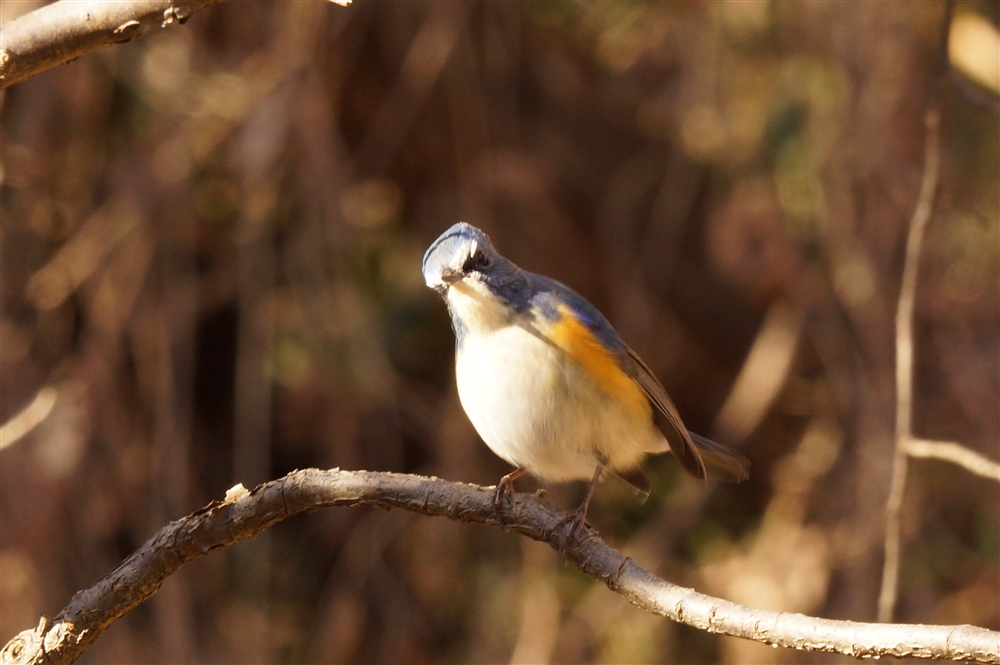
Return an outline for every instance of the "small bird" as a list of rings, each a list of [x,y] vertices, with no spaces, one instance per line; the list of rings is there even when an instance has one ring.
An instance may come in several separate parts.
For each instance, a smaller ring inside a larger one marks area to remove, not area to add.
[[[422,270],[427,286],[439,293],[447,303],[456,339],[456,379],[461,404],[478,433],[493,452],[516,468],[499,481],[494,498],[499,510],[505,494],[512,491],[512,481],[526,472],[545,481],[591,480],[584,501],[573,515],[567,543],[583,522],[595,488],[605,470],[617,474],[647,496],[651,485],[639,466],[646,455],[671,451],[688,473],[699,479],[707,478],[706,463],[720,480],[737,483],[748,478],[749,461],[739,452],[688,431],[665,389],[646,364],[623,341],[604,316],[584,298],[557,281],[524,270],[497,253],[486,233],[464,222],[453,225],[430,245],[423,258]]]

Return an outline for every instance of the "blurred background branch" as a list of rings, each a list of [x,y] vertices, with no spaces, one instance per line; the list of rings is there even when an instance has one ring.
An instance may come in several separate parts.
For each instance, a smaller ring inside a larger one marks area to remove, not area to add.
[[[141,36],[151,28],[183,24],[193,14],[223,0],[137,0],[126,2],[111,0],[59,0],[4,24],[0,32],[0,89],[10,86],[49,68],[69,62],[101,47],[129,41]]]
[[[909,224],[902,277],[895,321],[896,331],[896,405],[895,450],[886,509],[885,552],[881,587],[878,604],[878,619],[883,622],[891,621],[897,596],[900,554],[900,513],[904,496],[908,466],[908,443],[912,437],[913,401],[913,364],[914,348],[913,315],[921,250],[926,227],[933,213],[940,167],[941,78],[948,66],[948,44],[954,7],[954,0],[945,0],[937,57],[937,71],[931,76],[924,117],[925,141],[923,173],[916,207]]]
[[[22,411],[0,426],[0,450],[14,443],[30,432],[47,417],[52,410],[58,396],[56,389],[47,386],[40,390],[33,401]]]
[[[941,84],[949,66],[949,39],[953,31],[954,0],[946,0],[939,34],[938,71],[931,78],[924,120],[926,134],[923,173],[917,204],[909,225],[896,319],[896,423],[893,468],[886,513],[885,557],[878,607],[878,621],[891,622],[897,599],[901,543],[901,511],[905,491],[909,457],[918,452],[923,456],[949,460],[970,471],[985,477],[992,477],[995,464],[955,443],[937,443],[915,440],[912,433],[913,406],[914,328],[913,320],[921,251],[926,228],[933,214],[941,164]]]
[[[911,457],[943,460],[955,464],[972,473],[1000,482],[1000,464],[984,457],[962,445],[953,442],[931,441],[920,439],[911,439],[907,444],[907,452]]]
[[[229,490],[225,500],[210,505],[161,529],[110,574],[90,588],[76,593],[68,606],[51,620],[42,619],[37,629],[23,632],[6,644],[0,654],[11,665],[61,664],[75,662],[110,624],[157,592],[165,578],[198,557],[257,535],[280,521],[297,514],[331,506],[374,506],[386,509],[399,508],[423,514],[499,526],[549,544],[577,568],[644,609],[703,630],[755,640],[771,646],[845,654],[857,658],[904,657],[1000,664],[1000,633],[968,626],[890,625],[827,620],[761,610],[718,599],[664,581],[605,544],[593,529],[585,526],[572,541],[567,541],[568,515],[532,495],[514,494],[499,514],[493,500],[495,487],[480,487],[419,476],[372,472],[308,469],[262,485],[248,492],[241,484]]]

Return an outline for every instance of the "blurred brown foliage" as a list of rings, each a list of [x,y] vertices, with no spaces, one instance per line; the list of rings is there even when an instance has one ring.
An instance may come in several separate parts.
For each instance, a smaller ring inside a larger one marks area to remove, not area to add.
[[[97,53],[14,86],[2,98],[2,420],[7,421],[49,387],[57,395],[48,417],[0,455],[0,642],[56,612],[76,590],[94,583],[161,525],[223,495],[237,481],[248,486],[308,466],[408,471],[491,485],[508,469],[479,442],[456,400],[446,310],[419,275],[421,251],[446,226],[463,219],[487,229],[499,249],[523,267],[560,279],[593,301],[659,374],[692,429],[742,447],[754,464],[749,484],[704,487],[681,476],[670,458],[649,461],[655,492],[645,506],[613,480],[600,487],[589,518],[610,542],[667,579],[759,607],[865,621],[875,616],[894,421],[893,324],[906,231],[921,177],[924,105],[942,10],[938,3],[840,3],[360,2],[345,9],[322,2],[233,2],[196,15],[187,25]],[[703,634],[645,614],[561,564],[547,547],[495,530],[402,514],[344,508],[296,518],[262,537],[193,563],[100,639],[87,656],[94,662],[826,662],[829,656],[779,652]],[[921,263],[916,306],[915,435],[957,441],[996,460],[1000,435],[1000,156],[998,122],[945,83],[942,180]],[[906,497],[899,620],[999,627],[1000,487],[943,462],[915,460]],[[997,3],[959,3],[957,14],[997,25]],[[549,487],[551,501],[572,508],[581,486]]]

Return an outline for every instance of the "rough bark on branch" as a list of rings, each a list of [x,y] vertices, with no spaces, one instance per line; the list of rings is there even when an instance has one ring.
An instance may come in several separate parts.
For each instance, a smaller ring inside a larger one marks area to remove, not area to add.
[[[58,615],[15,637],[0,652],[4,663],[68,663],[80,656],[105,628],[157,591],[164,579],[186,563],[202,555],[256,535],[273,524],[295,514],[324,507],[357,505],[400,509],[462,521],[502,526],[565,551],[568,562],[644,609],[710,632],[741,637],[781,647],[839,653],[856,657],[888,656],[959,660],[1000,665],[1000,633],[977,627],[855,623],[761,610],[718,599],[663,581],[604,543],[593,529],[585,527],[570,545],[565,541],[569,526],[566,514],[533,495],[515,494],[504,508],[502,524],[492,502],[493,489],[420,476],[377,472],[306,469],[248,490],[231,491],[225,501],[215,502],[164,527],[112,572],[89,589],[78,592]]]
[[[104,46],[129,41],[140,36],[151,28],[183,24],[192,14],[224,0],[131,0],[125,3],[118,0],[60,0],[19,17],[0,28],[0,90],[54,66],[66,63]]]

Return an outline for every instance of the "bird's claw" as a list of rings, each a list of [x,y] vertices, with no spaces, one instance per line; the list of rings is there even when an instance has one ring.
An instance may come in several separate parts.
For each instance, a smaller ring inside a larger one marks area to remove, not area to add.
[[[498,483],[494,492],[492,499],[493,508],[497,515],[498,521],[503,525],[503,520],[504,498],[510,498],[513,493],[513,481],[525,473],[523,469],[515,469],[514,471],[502,477]]]
[[[550,535],[568,523],[571,525],[562,544],[559,548],[559,553],[566,559],[570,546],[575,540],[579,530],[586,525],[586,511],[585,506],[580,506],[583,510],[579,509],[559,520],[550,531]]]
[[[492,503],[495,511],[500,511],[503,507],[503,501],[513,492],[512,483],[505,478],[503,478],[498,483],[493,494]]]
[[[504,522],[505,499],[513,504],[512,496],[513,492],[512,479],[505,475],[498,483],[492,497],[492,501],[493,509],[496,514],[498,521],[502,526]]]

